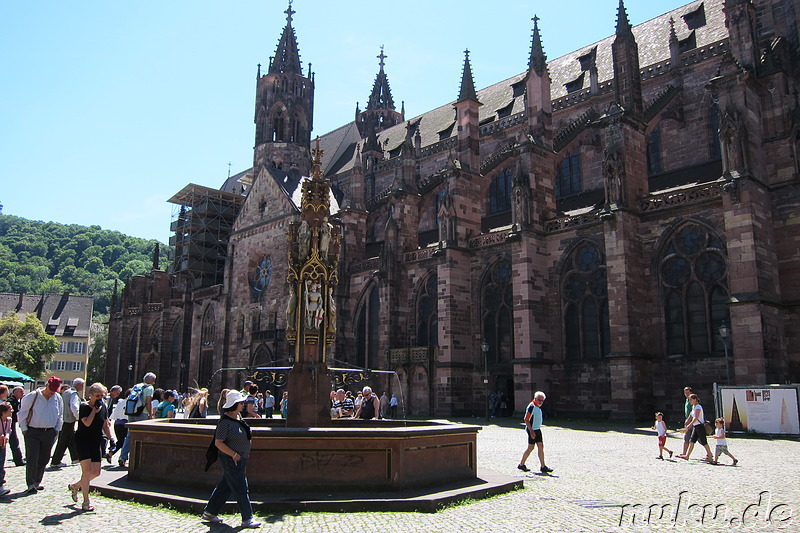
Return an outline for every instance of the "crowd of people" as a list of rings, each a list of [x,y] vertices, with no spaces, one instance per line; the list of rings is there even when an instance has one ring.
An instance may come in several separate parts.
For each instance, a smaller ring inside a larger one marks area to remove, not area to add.
[[[103,458],[109,463],[118,452],[118,467],[126,467],[130,450],[129,422],[161,418],[206,418],[209,413],[209,393],[207,389],[195,389],[182,394],[156,388],[156,375],[148,371],[141,382],[125,391],[117,384],[108,389],[100,382],[86,387],[83,379],[75,379],[71,385],[63,384],[57,376],[51,376],[43,387],[27,393],[20,386],[10,390],[4,385],[0,385],[0,497],[11,493],[5,485],[5,466],[8,449],[15,465],[26,469],[24,494],[32,495],[44,489],[42,483],[47,467],[58,468],[68,466],[63,460],[68,452],[72,464],[80,464],[80,478],[66,486],[74,503],[82,496],[81,510],[94,511],[90,498],[91,481],[100,475]],[[222,522],[218,514],[225,502],[232,497],[237,502],[242,516],[242,527],[260,527],[253,517],[245,472],[250,450],[251,432],[246,418],[273,418],[276,405],[282,419],[288,416],[288,391],[277,401],[269,389],[261,392],[257,384],[247,381],[241,390],[223,389],[216,405],[220,417],[215,430],[213,462],[219,458],[223,473],[206,506],[201,519],[213,523]],[[689,460],[697,443],[704,448],[707,462],[716,464],[722,454],[729,456],[734,466],[739,462],[728,450],[724,419],[715,419],[713,429],[707,421],[699,397],[687,386],[684,390],[685,399],[684,446],[678,458]],[[332,418],[380,419],[396,417],[397,397],[384,394],[379,397],[367,386],[357,393],[340,389],[330,392],[330,412]],[[554,470],[545,463],[544,444],[542,432],[544,392],[537,391],[525,411],[524,420],[528,444],[518,465],[519,471],[530,472],[525,462],[536,449],[541,473],[548,474]],[[666,451],[671,459],[674,452],[666,447],[667,429],[663,414],[657,411],[652,429],[657,432],[660,461]],[[716,453],[712,455],[707,436],[716,440]],[[23,458],[17,426],[23,435],[25,453]]]

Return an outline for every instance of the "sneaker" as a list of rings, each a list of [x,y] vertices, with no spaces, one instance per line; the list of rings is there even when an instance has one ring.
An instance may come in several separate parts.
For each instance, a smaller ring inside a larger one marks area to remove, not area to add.
[[[26,466],[26,461],[22,461],[18,462],[15,462],[15,466],[19,467]]]
[[[10,493],[11,492],[10,489],[2,488],[0,488],[0,496],[4,496]]]
[[[546,466],[542,466],[540,470],[541,470],[542,473],[548,473],[553,472],[553,469],[550,468]]]
[[[522,464],[521,464],[517,466],[518,469],[524,472],[529,472],[530,470],[526,465]]]
[[[36,494],[38,491],[36,486],[32,486],[28,487],[24,493],[24,494],[29,495]]]
[[[201,521],[205,522],[214,523],[223,523],[223,519],[215,515],[205,512],[203,512],[201,516]]]
[[[37,488],[37,491],[42,491],[46,488],[42,485],[39,485],[35,488]]]
[[[738,460],[734,459],[731,466],[736,466],[738,462]]]
[[[673,451],[670,451],[668,452],[669,454],[670,460],[673,456]]]
[[[66,463],[62,462],[58,463],[52,463],[50,464],[50,468],[63,468],[68,466]]]
[[[118,461],[118,466],[122,468],[126,468],[126,461],[122,459],[121,459],[119,460]]]
[[[258,522],[252,517],[246,521],[242,521],[241,527],[254,529],[258,528],[263,524],[260,522]]]
[[[656,459],[661,460],[663,460],[663,456],[657,456]]]

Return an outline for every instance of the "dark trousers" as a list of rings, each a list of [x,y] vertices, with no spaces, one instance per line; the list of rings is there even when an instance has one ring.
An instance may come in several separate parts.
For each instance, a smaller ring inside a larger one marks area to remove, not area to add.
[[[13,461],[17,466],[21,466],[23,462],[23,458],[20,445],[20,441],[17,429],[16,424],[12,424],[11,433],[9,436],[9,440],[8,445],[11,449],[12,457]]]
[[[44,429],[30,428],[25,432],[24,439],[25,443],[27,464],[26,465],[26,484],[28,488],[33,487],[38,487],[41,483],[46,468],[50,457],[51,451],[58,435],[54,428]]]
[[[223,470],[223,476],[214,490],[204,511],[213,515],[218,515],[226,501],[232,496],[236,501],[243,521],[249,520],[253,515],[251,503],[249,497],[249,489],[245,471],[247,463],[247,458],[240,458],[237,465],[228,454],[220,453],[219,460]]]
[[[53,465],[57,465],[61,463],[67,449],[69,449],[71,461],[74,462],[78,461],[78,457],[76,447],[74,441],[75,423],[64,422],[61,431],[59,432],[56,446],[52,456],[51,463]]]

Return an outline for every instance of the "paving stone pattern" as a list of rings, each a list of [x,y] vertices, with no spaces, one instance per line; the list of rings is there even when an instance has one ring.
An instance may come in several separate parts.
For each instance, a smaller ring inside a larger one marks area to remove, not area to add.
[[[529,475],[515,469],[526,443],[525,432],[516,420],[497,419],[478,433],[478,464],[498,472],[524,476],[526,489],[486,500],[451,507],[434,514],[418,513],[310,513],[261,516],[264,532],[452,532],[653,531],[657,530],[726,531],[730,529],[761,531],[800,531],[800,445],[796,439],[729,438],[730,451],[739,459],[739,466],[713,466],[700,461],[703,451],[695,449],[694,460],[657,460],[656,436],[648,429],[596,423],[550,422],[544,429],[547,463],[555,470],[551,476],[539,475],[536,453],[528,461]],[[10,460],[6,463],[9,497],[0,498],[0,515],[6,531],[110,532],[139,531],[223,532],[239,529],[239,515],[223,515],[227,525],[212,526],[200,523],[197,516],[97,496],[93,497],[94,513],[84,513],[71,501],[66,485],[79,479],[78,465],[47,471],[43,483],[45,490],[35,495],[24,496],[24,468],[14,467]],[[666,446],[679,452],[683,436],[673,432]],[[646,512],[654,505],[664,506],[664,519]],[[711,506],[721,505],[718,518],[714,519]],[[463,423],[481,424],[477,420],[461,419]]]

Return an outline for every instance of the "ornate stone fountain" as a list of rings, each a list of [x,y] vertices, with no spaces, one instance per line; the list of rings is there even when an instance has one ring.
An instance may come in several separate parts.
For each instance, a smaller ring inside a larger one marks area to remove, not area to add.
[[[326,348],[336,339],[336,309],[333,292],[336,285],[341,234],[339,228],[330,223],[330,183],[323,178],[320,168],[321,151],[316,145],[312,177],[303,182],[300,216],[288,231],[289,299],[287,310],[287,340],[295,349],[294,363],[289,375],[289,419],[248,419],[253,428],[252,451],[248,466],[248,478],[252,492],[308,493],[316,491],[339,492],[346,490],[391,492],[422,487],[432,490],[457,481],[468,487],[473,481],[477,484],[476,441],[478,426],[423,421],[349,420],[330,418],[329,399],[331,380],[326,363]],[[129,424],[132,441],[128,481],[155,483],[171,486],[212,488],[218,480],[218,474],[204,472],[205,453],[214,432],[214,419],[167,419]]]

